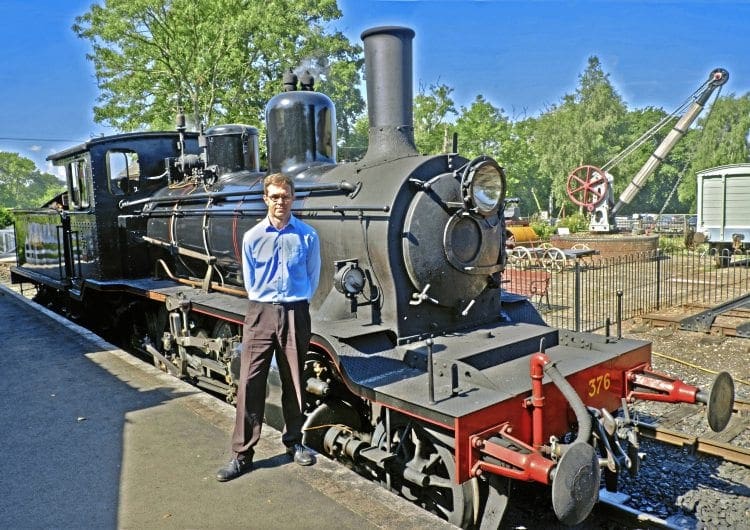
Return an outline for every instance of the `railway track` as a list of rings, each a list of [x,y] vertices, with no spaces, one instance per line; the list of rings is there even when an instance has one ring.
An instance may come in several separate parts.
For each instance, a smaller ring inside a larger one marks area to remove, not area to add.
[[[720,339],[724,337],[735,337],[750,338],[750,297],[745,296],[726,303],[717,305],[694,303],[681,306],[679,313],[665,311],[646,314],[642,317],[644,328],[661,328],[663,333],[673,332],[679,329],[706,333]]]
[[[689,418],[704,415],[701,408],[697,413],[694,406],[678,406],[656,422],[642,421],[637,424],[640,436],[679,447],[691,452],[718,457],[725,461],[750,467],[750,448],[730,443],[750,429],[750,402],[743,400],[736,400],[733,417],[726,429],[720,433],[714,433],[698,435],[682,431],[675,427],[687,420],[689,424],[694,424]]]

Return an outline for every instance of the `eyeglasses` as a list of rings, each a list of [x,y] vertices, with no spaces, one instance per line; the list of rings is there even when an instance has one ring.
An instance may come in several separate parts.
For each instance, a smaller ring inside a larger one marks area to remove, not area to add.
[[[266,195],[267,199],[275,203],[288,202],[292,200],[293,200],[293,196],[285,195]]]

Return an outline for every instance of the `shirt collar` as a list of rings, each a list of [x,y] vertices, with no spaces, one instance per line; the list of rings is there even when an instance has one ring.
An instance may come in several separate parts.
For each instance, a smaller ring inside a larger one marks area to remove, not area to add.
[[[264,218],[265,226],[265,231],[276,231],[280,232],[285,230],[289,228],[293,228],[296,227],[297,221],[296,217],[292,214],[291,214],[288,222],[282,229],[278,229],[272,224],[268,215]]]

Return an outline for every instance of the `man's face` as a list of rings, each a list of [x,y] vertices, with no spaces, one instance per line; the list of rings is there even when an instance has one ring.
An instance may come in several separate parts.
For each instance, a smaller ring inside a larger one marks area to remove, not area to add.
[[[287,223],[290,217],[294,196],[291,190],[288,186],[279,186],[272,184],[267,187],[264,200],[268,208],[269,216],[274,220],[280,223]]]

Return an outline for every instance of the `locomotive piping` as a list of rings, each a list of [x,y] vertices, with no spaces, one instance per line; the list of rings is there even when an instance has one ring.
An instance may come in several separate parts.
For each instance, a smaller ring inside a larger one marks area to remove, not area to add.
[[[249,190],[199,193],[183,196],[173,196],[151,197],[129,201],[120,201],[118,207],[122,209],[127,207],[145,204],[173,203],[199,201],[241,196],[259,196],[264,193],[262,189],[257,190]],[[362,184],[352,184],[346,181],[332,184],[321,184],[296,187],[296,194],[321,192],[330,191],[340,191],[351,194],[357,192]]]
[[[369,127],[368,150],[363,160],[366,164],[375,160],[392,159],[419,154],[414,143],[412,69],[412,40],[416,33],[410,28],[391,26],[370,28],[361,34],[364,45],[365,59],[365,70]]]
[[[592,423],[587,408],[575,390],[559,371],[553,362],[551,361],[544,364],[543,370],[550,378],[567,400],[574,412],[578,423],[578,433],[576,438],[573,443],[587,443],[592,434]],[[571,444],[563,447],[569,447],[573,444]]]

